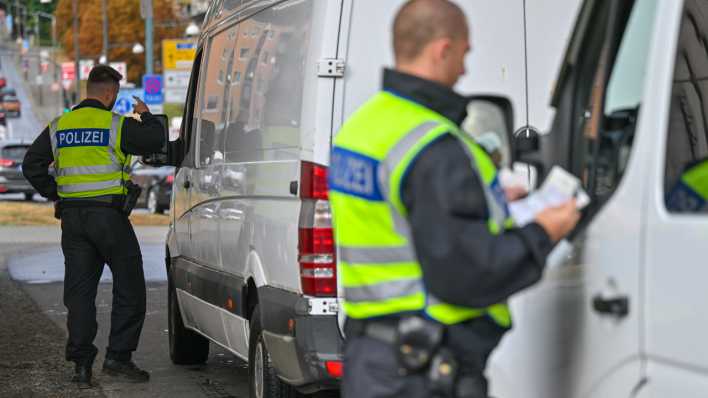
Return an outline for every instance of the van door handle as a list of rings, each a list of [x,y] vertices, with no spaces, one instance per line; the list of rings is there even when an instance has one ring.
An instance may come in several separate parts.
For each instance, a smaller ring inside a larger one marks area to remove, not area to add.
[[[189,180],[185,180],[183,184],[183,187],[186,189],[190,189],[191,187],[191,182]]]
[[[592,304],[594,310],[599,313],[611,315],[620,318],[626,317],[629,313],[629,298],[626,296],[617,296],[610,298],[605,298],[598,294],[593,297]]]

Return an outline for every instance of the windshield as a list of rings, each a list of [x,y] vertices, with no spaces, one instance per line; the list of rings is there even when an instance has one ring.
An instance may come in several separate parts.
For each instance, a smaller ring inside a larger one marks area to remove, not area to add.
[[[7,146],[3,148],[0,152],[1,157],[5,159],[9,159],[15,161],[22,161],[29,147],[30,146],[24,145],[19,145],[15,146]]]

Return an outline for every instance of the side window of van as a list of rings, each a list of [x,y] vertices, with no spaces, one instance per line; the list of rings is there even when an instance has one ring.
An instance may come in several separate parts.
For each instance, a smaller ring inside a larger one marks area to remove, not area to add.
[[[600,50],[599,61],[588,90],[588,102],[579,110],[580,114],[575,120],[581,121],[581,127],[576,132],[576,168],[585,188],[597,202],[601,203],[610,197],[619,184],[626,167],[633,141],[637,118],[640,110],[643,96],[644,79],[656,5],[653,1],[636,2],[627,20],[616,55],[612,60],[610,47],[606,46]]]
[[[180,137],[185,146],[182,154],[181,167],[194,167],[194,156],[196,149],[196,140],[199,110],[199,72],[201,69],[202,57],[203,51],[199,50],[194,61],[192,73],[190,79],[187,99],[183,115],[183,121],[180,133]]]
[[[223,136],[225,121],[225,112],[231,78],[230,71],[232,65],[235,34],[235,27],[218,33],[211,38],[206,56],[205,69],[202,74],[201,82],[202,95],[200,111],[200,123],[198,153],[198,167],[204,167],[223,162]]]
[[[705,38],[708,34],[708,22],[704,17],[708,12],[708,3],[702,0],[686,0],[675,63],[667,136],[664,187],[666,208],[671,212],[684,213],[708,213],[708,54],[705,47]]]
[[[286,160],[297,159],[300,142],[300,126],[305,75],[307,63],[312,17],[312,2],[300,2],[292,1],[288,6],[276,7],[261,12],[240,23],[232,58],[230,97],[227,118],[225,144],[225,161],[235,163],[268,160]]]

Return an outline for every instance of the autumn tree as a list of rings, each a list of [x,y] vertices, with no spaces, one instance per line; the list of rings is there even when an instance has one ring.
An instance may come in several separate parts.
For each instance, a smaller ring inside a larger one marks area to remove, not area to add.
[[[145,71],[145,54],[132,54],[132,47],[136,42],[144,45],[145,37],[144,21],[140,15],[140,0],[107,0],[108,6],[109,45],[108,60],[126,62],[128,67],[128,80],[140,85],[141,78]],[[102,53],[102,17],[101,0],[79,0],[79,48],[82,59],[98,59]],[[154,33],[153,56],[155,73],[161,73],[161,40],[183,37],[188,21],[178,18],[174,6],[174,0],[153,0],[154,18]],[[60,43],[63,47],[68,58],[73,59],[74,49],[72,21],[72,0],[59,0],[55,12],[57,20],[57,32]]]

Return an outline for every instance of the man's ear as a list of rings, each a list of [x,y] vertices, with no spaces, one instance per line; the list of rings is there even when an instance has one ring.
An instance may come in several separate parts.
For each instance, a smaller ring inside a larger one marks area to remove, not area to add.
[[[429,53],[435,61],[435,63],[440,63],[446,60],[450,55],[452,43],[451,39],[447,38],[438,38],[429,43],[427,47]]]

